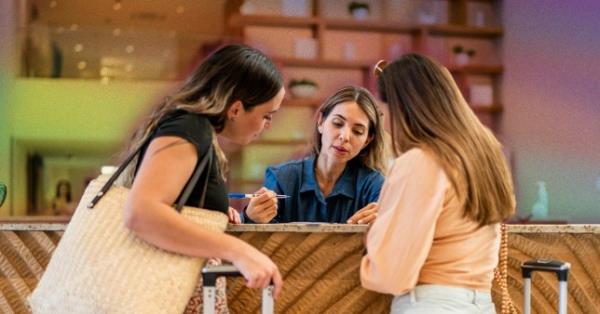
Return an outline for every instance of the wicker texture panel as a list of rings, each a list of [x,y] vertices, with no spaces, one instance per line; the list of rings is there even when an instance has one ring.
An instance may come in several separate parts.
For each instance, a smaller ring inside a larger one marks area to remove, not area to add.
[[[282,296],[276,303],[276,312],[281,313],[383,313],[389,310],[391,297],[374,293],[361,288],[358,271],[363,250],[362,239],[363,235],[354,233],[243,233],[237,235],[272,257],[282,273],[285,282]],[[228,283],[228,301],[232,313],[256,313],[260,311],[260,292],[243,288],[243,279],[230,279]]]
[[[26,299],[35,287],[48,263],[51,255],[63,232],[61,231],[21,231],[17,232],[9,231],[1,231],[0,237],[0,312],[5,313],[27,313]]]
[[[279,266],[285,280],[284,292],[276,304],[276,313],[388,313],[391,298],[364,290],[360,286],[358,268],[362,251],[362,233],[330,233],[246,232],[234,234],[254,245],[272,257]],[[535,257],[559,259],[572,263],[568,287],[569,294],[568,313],[600,313],[600,234],[536,233],[510,233],[509,238],[509,291],[518,309],[522,311],[523,289],[520,268],[522,262]],[[62,231],[0,231],[0,313],[27,313],[26,299],[37,283],[61,235]],[[532,313],[552,313],[557,311],[558,289],[556,275],[536,273],[533,279]],[[242,279],[233,279],[228,281],[228,297],[231,313],[257,313],[260,309],[260,292],[244,289]],[[494,299],[499,301],[497,286],[493,290]]]

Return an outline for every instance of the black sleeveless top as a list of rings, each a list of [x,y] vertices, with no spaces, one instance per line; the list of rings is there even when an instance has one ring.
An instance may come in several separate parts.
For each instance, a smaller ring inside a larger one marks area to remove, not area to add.
[[[213,129],[207,117],[200,114],[191,113],[183,110],[176,110],[167,115],[159,121],[157,128],[152,135],[152,139],[162,136],[175,136],[180,137],[193,144],[196,148],[198,152],[198,164],[212,143],[212,136]],[[227,188],[220,171],[217,156],[213,149],[212,164],[209,166],[210,172],[206,193],[204,205],[202,208],[219,211],[227,214],[228,210],[228,203]],[[204,174],[202,174],[185,204],[184,205],[198,207],[200,202],[201,189],[204,183]],[[147,145],[142,148],[138,162],[138,170],[147,149]]]

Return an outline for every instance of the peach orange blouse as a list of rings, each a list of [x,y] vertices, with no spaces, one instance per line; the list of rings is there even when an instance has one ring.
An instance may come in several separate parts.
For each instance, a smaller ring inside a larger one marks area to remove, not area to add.
[[[477,223],[463,217],[464,208],[458,203],[455,191],[441,166],[431,154],[423,150],[416,148],[408,151],[395,160],[385,181],[379,199],[379,213],[367,236],[366,243],[368,254],[362,258],[360,274],[363,287],[372,290],[395,295],[404,294],[419,284],[435,284],[461,287],[490,292],[493,275],[493,270],[497,264],[500,240],[500,229],[498,224],[479,227]]]

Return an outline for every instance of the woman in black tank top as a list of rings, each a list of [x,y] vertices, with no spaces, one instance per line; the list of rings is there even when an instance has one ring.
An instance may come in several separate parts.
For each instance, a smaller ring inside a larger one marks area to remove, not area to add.
[[[125,223],[136,235],[152,244],[169,251],[192,256],[221,258],[233,262],[246,279],[248,288],[265,288],[272,279],[275,286],[275,297],[279,293],[282,283],[281,276],[275,264],[266,256],[248,244],[232,236],[205,230],[185,220],[172,207],[199,162],[212,145],[214,154],[213,163],[207,167],[209,177],[205,202],[203,208],[228,213],[227,189],[224,180],[226,168],[226,159],[216,140],[217,136],[226,141],[241,145],[247,144],[269,127],[272,116],[279,108],[285,93],[281,74],[267,57],[255,49],[241,45],[229,45],[218,50],[204,60],[189,76],[180,88],[159,104],[146,122],[133,134],[131,144],[127,151],[133,151],[149,138],[149,143],[141,150],[136,169],[129,169],[129,183],[131,187],[125,211]],[[262,195],[255,203],[276,208],[276,198],[269,192]],[[197,187],[187,201],[187,205],[198,206],[201,190]],[[231,214],[230,219],[237,220]]]

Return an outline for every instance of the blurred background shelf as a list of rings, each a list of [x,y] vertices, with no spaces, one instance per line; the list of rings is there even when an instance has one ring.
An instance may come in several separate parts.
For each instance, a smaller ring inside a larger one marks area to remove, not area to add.
[[[252,163],[263,163],[262,170],[270,163],[285,159],[284,155],[301,157],[298,148],[307,142],[298,139],[301,133],[305,137],[310,136],[309,127],[314,121],[315,114],[308,111],[316,108],[329,96],[342,86],[348,85],[364,86],[376,95],[376,79],[371,72],[378,59],[392,60],[407,52],[419,52],[433,57],[446,66],[454,77],[467,102],[471,104],[472,87],[489,86],[487,105],[472,104],[472,109],[484,123],[494,131],[498,132],[498,120],[503,111],[502,101],[499,97],[504,69],[498,51],[504,32],[500,22],[500,16],[494,1],[445,1],[405,3],[382,1],[370,3],[370,15],[363,19],[355,19],[348,15],[347,3],[337,1],[319,0],[304,2],[307,6],[302,16],[287,16],[284,5],[277,10],[259,6],[260,1],[246,0],[256,11],[249,13],[239,6],[231,5],[227,18],[230,35],[241,38],[243,42],[256,47],[269,54],[282,70],[286,81],[307,79],[314,82],[318,87],[315,95],[307,99],[290,97],[285,99],[278,115],[286,120],[265,133],[262,140],[254,142],[238,156],[243,174],[248,166],[252,175],[240,175],[244,178],[263,175]],[[259,153],[253,146],[273,146],[272,155],[281,154],[279,158],[260,158],[254,155]],[[455,53],[458,46],[464,53],[471,52],[467,63],[460,63]],[[291,116],[304,114],[305,124],[293,124]],[[234,183],[252,187],[256,181],[243,180]],[[297,134],[294,138],[286,139],[284,134]],[[481,97],[477,97],[474,101],[481,101]]]
[[[491,27],[493,26],[480,27],[446,24],[437,24],[431,25],[402,23],[383,21],[361,21],[345,18],[292,17],[288,16],[266,15],[249,15],[233,14],[229,21],[229,27],[236,28],[241,28],[251,26],[263,26],[286,27],[296,28],[299,27],[321,27],[325,30],[357,31],[366,32],[394,33],[419,35],[423,33],[429,33],[430,35],[461,36],[492,38],[501,37],[504,30],[500,27]]]
[[[315,59],[289,58],[276,57],[275,56],[274,61],[280,63],[284,66],[293,67],[308,67],[326,69],[337,69],[360,70],[368,70],[378,61],[368,62],[363,62],[351,61],[339,60]]]
[[[498,75],[502,74],[504,70],[503,66],[497,65],[469,65],[465,66],[451,66],[448,68],[450,72],[458,74],[463,74],[484,75]]]

